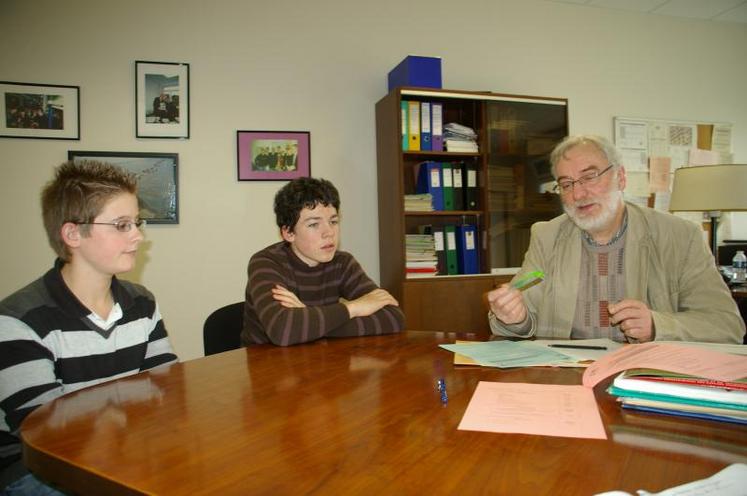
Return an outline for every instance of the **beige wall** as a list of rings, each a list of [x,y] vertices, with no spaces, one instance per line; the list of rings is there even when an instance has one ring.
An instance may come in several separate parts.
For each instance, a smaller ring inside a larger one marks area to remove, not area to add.
[[[0,4],[0,80],[75,85],[81,86],[81,141],[0,139],[0,223],[2,227],[0,298],[45,272],[54,259],[41,227],[38,190],[70,150],[177,152],[180,159],[180,225],[149,227],[139,269],[128,277],[146,285],[157,295],[174,345],[182,360],[202,356],[201,324],[212,309],[242,299],[248,256],[278,239],[270,204],[280,182],[241,182],[236,181],[235,130],[310,130],[313,175],[331,179],[342,192],[343,248],[354,253],[371,276],[378,280],[378,259],[374,103],[386,93],[386,73],[408,53],[443,57],[443,87],[570,98],[570,131],[611,135],[614,115],[733,122],[735,160],[747,161],[747,26],[646,15],[533,0],[384,0],[365,2],[347,0],[301,1],[216,1],[2,0]],[[134,63],[135,59],[191,63],[191,139],[184,141],[134,138]]]

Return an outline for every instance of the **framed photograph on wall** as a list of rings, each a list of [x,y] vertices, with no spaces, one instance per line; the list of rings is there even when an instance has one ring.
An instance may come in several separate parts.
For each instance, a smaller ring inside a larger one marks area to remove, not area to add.
[[[163,138],[186,139],[190,137],[189,116],[189,64],[164,62],[136,61],[136,138]]]
[[[0,126],[0,137],[19,138],[80,140],[80,87],[73,86],[0,81],[0,113],[3,117]]]
[[[310,176],[310,132],[304,131],[246,131],[238,130],[237,136],[238,181],[267,180],[271,181],[288,180]]]
[[[84,151],[70,150],[68,154],[68,159],[74,161],[92,160],[110,163],[134,173],[138,181],[138,196],[141,218],[147,220],[148,224],[178,224],[178,153],[142,153],[120,152]]]

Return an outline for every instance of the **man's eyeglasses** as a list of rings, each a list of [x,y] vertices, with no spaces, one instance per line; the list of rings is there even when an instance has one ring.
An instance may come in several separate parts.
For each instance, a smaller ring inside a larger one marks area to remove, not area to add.
[[[583,186],[584,185],[592,185],[596,183],[603,174],[612,169],[613,165],[611,165],[599,172],[593,172],[586,174],[575,180],[561,180],[556,183],[553,189],[555,193],[562,194],[567,194],[571,192],[576,184]]]
[[[124,233],[132,231],[133,226],[139,228],[143,227],[147,225],[147,221],[143,219],[134,220],[120,220],[109,222],[75,222],[76,225],[107,225],[114,226],[117,231]]]

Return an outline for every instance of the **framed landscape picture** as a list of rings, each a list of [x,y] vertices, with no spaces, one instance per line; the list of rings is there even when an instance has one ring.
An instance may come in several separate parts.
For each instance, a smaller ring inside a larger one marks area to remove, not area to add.
[[[136,138],[164,138],[187,139],[190,135],[189,117],[190,113],[189,82],[189,64],[183,63],[136,61]]]
[[[3,117],[0,126],[0,137],[17,138],[80,140],[80,87],[57,85],[0,81],[0,113]]]
[[[92,160],[109,163],[127,170],[136,175],[138,182],[138,198],[141,218],[147,220],[148,224],[178,224],[178,154],[172,153],[143,153],[88,151],[68,151],[68,159],[74,161]]]
[[[238,181],[267,180],[291,180],[297,178],[310,176],[310,132],[304,131],[239,131],[237,133]]]

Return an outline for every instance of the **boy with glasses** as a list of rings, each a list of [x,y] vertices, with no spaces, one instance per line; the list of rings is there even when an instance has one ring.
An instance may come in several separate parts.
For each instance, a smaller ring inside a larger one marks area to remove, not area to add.
[[[59,494],[26,471],[20,460],[20,445],[17,435],[21,421],[35,408],[64,394],[109,380],[122,377],[176,361],[158,307],[152,294],[142,286],[114,277],[134,268],[137,248],[143,238],[140,228],[146,224],[139,217],[135,176],[111,165],[94,162],[67,162],[56,169],[54,179],[43,188],[41,199],[43,221],[50,244],[58,257],[53,268],[40,278],[0,302],[0,457],[3,494]]]
[[[697,225],[672,215],[624,202],[625,172],[616,149],[608,140],[597,135],[568,136],[552,152],[550,161],[565,214],[547,222],[540,222],[532,226],[530,244],[517,279],[532,271],[544,271],[546,279],[523,293],[507,284],[488,293],[490,326],[494,334],[523,337],[533,336],[566,339],[606,338],[623,342],[644,342],[656,339],[732,343],[741,343],[745,326]]]
[[[268,343],[285,346],[312,341],[324,337],[360,336],[398,332],[404,327],[404,315],[398,307],[398,302],[385,290],[378,288],[349,253],[338,250],[339,238],[339,195],[332,183],[324,179],[300,178],[290,182],[277,192],[274,203],[276,219],[283,241],[271,245],[252,256],[249,263],[244,316],[244,326],[241,338],[244,345]]]

